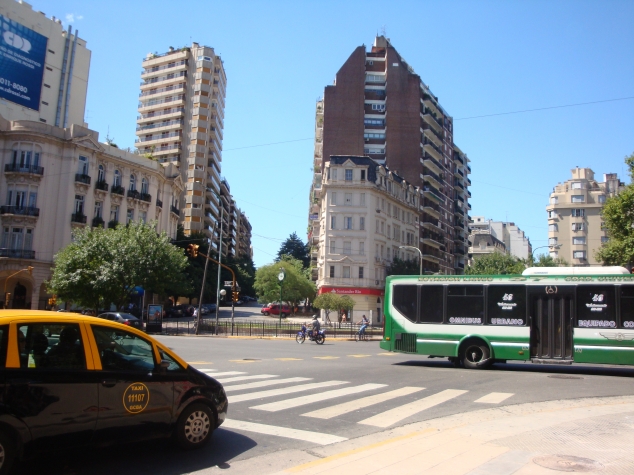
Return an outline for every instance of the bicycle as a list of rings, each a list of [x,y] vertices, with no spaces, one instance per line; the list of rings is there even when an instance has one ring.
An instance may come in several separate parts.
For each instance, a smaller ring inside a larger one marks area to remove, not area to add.
[[[365,329],[362,333],[361,330],[358,330],[355,334],[355,341],[367,341],[369,340],[368,335],[365,331]]]

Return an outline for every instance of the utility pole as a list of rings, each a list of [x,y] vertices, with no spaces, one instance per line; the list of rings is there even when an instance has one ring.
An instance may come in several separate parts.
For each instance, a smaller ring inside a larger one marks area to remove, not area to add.
[[[220,224],[219,243],[218,260],[220,265],[218,266],[217,283],[217,294],[216,315],[215,334],[218,335],[219,314],[220,298],[220,281],[221,277],[222,245],[223,219],[224,206],[223,206],[221,197],[218,194],[219,204],[221,208]]]

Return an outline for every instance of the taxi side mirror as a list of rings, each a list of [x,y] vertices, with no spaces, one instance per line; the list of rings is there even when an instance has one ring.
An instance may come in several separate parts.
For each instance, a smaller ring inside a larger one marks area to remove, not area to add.
[[[159,368],[163,371],[167,371],[171,363],[167,360],[162,360],[159,364]]]

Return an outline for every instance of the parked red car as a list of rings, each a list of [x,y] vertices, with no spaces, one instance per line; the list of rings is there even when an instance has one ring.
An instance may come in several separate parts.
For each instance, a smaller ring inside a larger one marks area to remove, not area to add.
[[[268,304],[261,309],[261,313],[266,316],[271,315],[280,315],[280,304]],[[290,315],[291,311],[290,307],[287,305],[282,305],[281,312],[281,316],[284,317]]]

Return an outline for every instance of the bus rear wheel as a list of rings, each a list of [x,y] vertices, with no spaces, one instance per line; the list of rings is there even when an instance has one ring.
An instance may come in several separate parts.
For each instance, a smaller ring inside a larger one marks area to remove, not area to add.
[[[468,342],[462,355],[463,366],[468,369],[484,369],[490,365],[490,354],[488,346],[484,342],[478,341]]]

